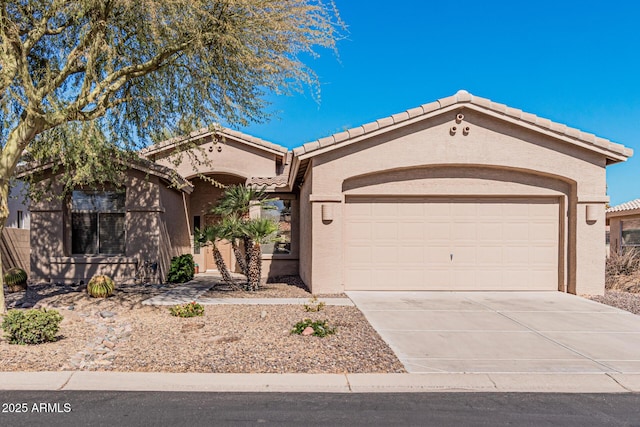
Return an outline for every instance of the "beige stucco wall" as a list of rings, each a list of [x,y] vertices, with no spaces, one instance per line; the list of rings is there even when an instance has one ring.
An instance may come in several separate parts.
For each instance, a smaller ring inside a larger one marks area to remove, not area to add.
[[[160,267],[158,278],[163,280],[170,257],[176,254],[189,251],[188,233],[181,192],[168,188],[157,176],[147,174],[131,168],[124,178],[124,185],[126,189],[125,212],[126,253],[120,256],[91,256],[75,255],[71,253],[71,243],[69,209],[66,202],[57,197],[41,200],[32,204],[31,211],[31,276],[34,281],[73,282],[86,281],[96,274],[108,274],[119,282],[132,281],[140,262],[158,263]],[[61,194],[61,187],[55,183],[50,194]],[[167,225],[167,220],[173,224]]]
[[[566,265],[559,286],[579,294],[599,294],[604,290],[604,258],[602,241],[604,237],[605,174],[605,156],[478,112],[462,108],[379,134],[314,157],[311,193],[302,203],[310,203],[312,222],[312,287],[314,292],[341,292],[343,285],[343,254],[342,229],[344,198],[346,194],[370,194],[473,195],[484,194],[507,195],[558,195],[563,197],[569,220],[561,224],[560,265]],[[321,212],[323,203],[333,205],[334,221],[322,223]],[[597,220],[591,224],[585,221],[586,204],[595,205]],[[462,123],[455,123],[456,114],[461,111],[466,115]],[[451,126],[457,126],[457,132],[451,133]],[[461,131],[468,125],[469,133]]]
[[[159,267],[159,275],[164,279],[169,270],[171,257],[191,253],[191,241],[187,194],[175,191],[164,186],[159,186],[161,205],[164,211],[160,214],[160,222],[161,226],[160,230]]]
[[[31,254],[30,258],[31,270],[31,279],[35,282],[47,280],[51,277],[51,269],[50,258],[65,255],[65,248],[64,231],[65,225],[63,213],[63,201],[55,196],[63,193],[60,185],[54,182],[50,188],[46,188],[47,181],[38,184],[45,192],[51,196],[50,200],[31,201],[30,212],[31,221],[30,238]]]
[[[167,151],[153,160],[157,163],[176,170],[182,176],[189,179],[199,174],[229,174],[248,178],[254,176],[276,176],[276,154],[229,139],[224,142],[213,143],[210,137],[206,137],[199,146],[200,149],[192,148],[186,153],[175,154],[171,151]]]
[[[312,265],[313,256],[312,241],[313,237],[312,230],[312,207],[309,199],[311,192],[312,175],[313,167],[312,169],[313,160],[310,160],[310,166],[307,171],[300,191],[299,210],[300,219],[299,258],[299,273],[301,278],[310,289],[313,287]]]

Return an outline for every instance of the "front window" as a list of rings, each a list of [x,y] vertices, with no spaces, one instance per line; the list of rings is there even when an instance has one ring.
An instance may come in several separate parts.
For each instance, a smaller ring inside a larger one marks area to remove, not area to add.
[[[633,248],[640,247],[640,219],[633,219],[629,220],[621,221],[621,245],[623,250]]]
[[[91,191],[77,190],[72,192],[72,253],[89,255],[93,254],[116,255],[125,254],[125,193],[121,191]]]
[[[261,210],[261,217],[265,218],[269,218],[275,221],[278,225],[278,230],[275,234],[273,244],[263,245],[263,254],[286,255],[291,254],[291,200],[281,200],[277,199],[266,203]]]

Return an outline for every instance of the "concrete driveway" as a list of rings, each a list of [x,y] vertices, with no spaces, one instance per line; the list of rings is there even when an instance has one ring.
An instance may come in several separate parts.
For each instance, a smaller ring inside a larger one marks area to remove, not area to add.
[[[572,295],[556,292],[377,292],[354,291],[346,292],[396,354],[409,373],[420,373],[640,373],[640,316]]]

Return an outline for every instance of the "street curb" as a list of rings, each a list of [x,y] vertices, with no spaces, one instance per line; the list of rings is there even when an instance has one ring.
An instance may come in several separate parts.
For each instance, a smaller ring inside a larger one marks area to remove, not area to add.
[[[542,374],[484,373],[367,374],[237,374],[122,372],[63,371],[59,372],[0,372],[0,390],[99,391],[206,392],[295,392],[318,393],[396,393],[474,392],[581,393],[640,393],[640,374],[586,373],[582,374],[546,373]]]

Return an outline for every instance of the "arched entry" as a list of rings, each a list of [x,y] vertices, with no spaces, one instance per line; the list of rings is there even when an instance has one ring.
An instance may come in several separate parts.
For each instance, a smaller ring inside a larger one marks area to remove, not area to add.
[[[220,216],[213,214],[211,211],[216,205],[225,190],[211,183],[208,179],[210,178],[225,186],[234,185],[244,185],[246,181],[245,177],[227,174],[209,174],[204,179],[200,177],[193,177],[191,180],[194,186],[194,190],[190,196],[190,207],[192,214],[192,230],[196,228],[202,228],[214,224],[220,220]],[[201,272],[206,271],[217,271],[217,267],[214,261],[212,246],[205,246],[199,249],[194,246],[194,260],[199,266]],[[230,242],[223,241],[218,244],[218,247],[226,264],[230,271],[236,271],[237,267]]]

